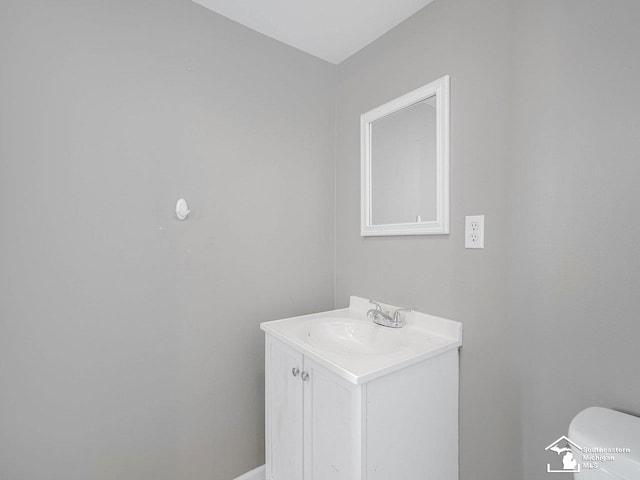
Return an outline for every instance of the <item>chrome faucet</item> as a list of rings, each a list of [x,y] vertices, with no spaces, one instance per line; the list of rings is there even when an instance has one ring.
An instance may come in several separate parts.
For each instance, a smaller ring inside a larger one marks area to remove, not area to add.
[[[412,310],[409,308],[397,308],[391,316],[390,313],[384,311],[381,305],[371,299],[370,303],[375,305],[376,308],[370,309],[367,313],[367,318],[379,325],[392,328],[400,328],[404,326],[404,322],[400,312]]]

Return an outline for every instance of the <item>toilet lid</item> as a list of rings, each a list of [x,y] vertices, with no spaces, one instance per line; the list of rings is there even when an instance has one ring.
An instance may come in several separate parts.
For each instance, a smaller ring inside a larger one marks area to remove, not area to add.
[[[614,457],[609,461],[597,462],[602,470],[624,479],[635,479],[640,478],[640,418],[613,410],[599,407],[590,407],[579,413],[570,424],[569,437],[583,449],[583,456],[601,456]]]

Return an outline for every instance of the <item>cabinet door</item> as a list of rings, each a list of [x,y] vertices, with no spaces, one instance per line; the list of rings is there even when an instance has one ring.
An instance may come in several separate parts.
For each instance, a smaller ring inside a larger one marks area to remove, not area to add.
[[[303,369],[303,358],[301,354],[277,340],[267,335],[265,349],[266,360],[265,364],[266,441],[266,462],[267,480],[301,480],[303,476],[303,383],[301,379],[301,373]]]
[[[305,450],[304,455],[305,471],[304,480],[355,480],[361,478],[362,466],[361,446],[363,438],[362,429],[363,402],[362,387],[349,383],[312,360],[304,358],[304,371],[309,375],[304,384],[304,437]]]

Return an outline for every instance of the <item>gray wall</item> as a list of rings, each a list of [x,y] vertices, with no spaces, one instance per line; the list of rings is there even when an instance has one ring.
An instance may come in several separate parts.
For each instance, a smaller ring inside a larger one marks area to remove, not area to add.
[[[235,24],[186,0],[1,0],[0,5],[0,459],[0,478],[8,480],[190,479],[228,480],[263,463],[263,337],[258,328],[259,321],[330,308],[333,303],[333,97],[334,67]],[[183,224],[173,218],[174,203],[182,195],[191,202],[193,216]]]
[[[514,56],[514,148],[509,165],[509,249],[510,321],[516,328],[516,338],[521,366],[524,479],[547,479],[544,447],[563,434],[572,417],[587,406],[600,405],[640,414],[639,340],[640,336],[640,256],[636,245],[640,234],[640,223],[635,221],[640,189],[640,121],[640,56],[640,4],[633,0],[600,1],[596,0],[532,0],[519,3]]]
[[[461,357],[461,480],[516,479],[520,474],[519,406],[516,375],[512,362],[511,344],[513,324],[506,313],[506,165],[508,161],[509,87],[510,31],[512,20],[509,0],[438,0],[339,66],[336,177],[337,236],[336,259],[336,304],[344,306],[350,294],[384,300],[464,322],[464,346]],[[361,237],[359,230],[359,114],[445,75],[451,75],[451,234],[446,236],[401,237]],[[486,249],[464,250],[464,215],[486,214]]]

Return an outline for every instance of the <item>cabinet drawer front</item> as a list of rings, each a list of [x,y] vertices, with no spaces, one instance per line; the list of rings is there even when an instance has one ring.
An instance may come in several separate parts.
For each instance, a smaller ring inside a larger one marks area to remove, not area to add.
[[[266,358],[265,384],[266,422],[266,442],[267,480],[301,480],[303,476],[303,383],[299,377],[303,367],[303,358],[301,354],[267,335],[265,352]]]

